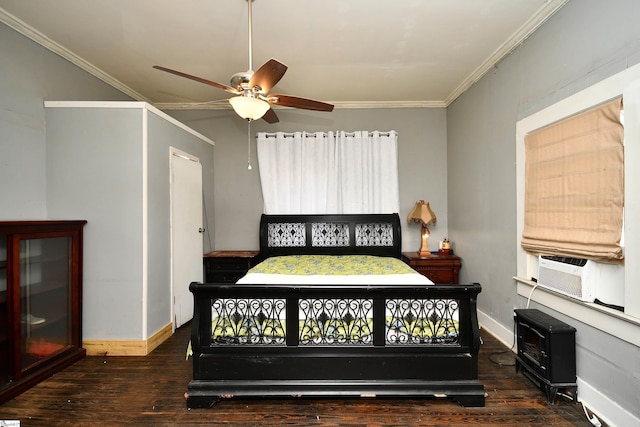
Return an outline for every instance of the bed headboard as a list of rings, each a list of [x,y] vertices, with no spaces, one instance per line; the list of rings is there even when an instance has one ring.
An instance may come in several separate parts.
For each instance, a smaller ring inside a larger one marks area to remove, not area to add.
[[[400,222],[398,214],[351,214],[329,215],[269,215],[263,214],[260,223],[260,258],[263,259],[274,256],[305,254],[330,255],[343,255],[348,254],[401,257],[401,235]]]

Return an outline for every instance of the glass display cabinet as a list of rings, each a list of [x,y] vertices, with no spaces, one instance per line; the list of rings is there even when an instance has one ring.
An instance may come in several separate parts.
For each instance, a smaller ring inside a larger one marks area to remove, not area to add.
[[[82,348],[81,318],[82,286],[82,232],[86,221],[14,221],[0,223],[0,404],[8,400],[85,356],[85,352]]]

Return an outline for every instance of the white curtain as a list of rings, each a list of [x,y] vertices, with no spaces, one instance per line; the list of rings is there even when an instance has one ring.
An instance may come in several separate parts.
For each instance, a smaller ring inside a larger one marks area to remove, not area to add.
[[[352,213],[399,213],[399,195],[397,157],[397,131],[377,132],[358,131],[354,132],[333,132],[257,133],[257,150],[265,213],[270,214],[329,214]]]

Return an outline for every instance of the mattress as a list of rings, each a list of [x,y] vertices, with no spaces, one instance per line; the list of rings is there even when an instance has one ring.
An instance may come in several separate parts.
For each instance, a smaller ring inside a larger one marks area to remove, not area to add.
[[[249,270],[247,274],[236,283],[243,284],[383,284],[413,284],[428,285],[434,283],[397,258],[362,255],[289,255],[268,258]]]

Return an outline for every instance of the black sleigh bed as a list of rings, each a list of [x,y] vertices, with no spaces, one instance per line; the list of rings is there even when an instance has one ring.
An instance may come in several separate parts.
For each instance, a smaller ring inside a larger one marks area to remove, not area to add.
[[[189,382],[186,395],[188,408],[208,407],[223,398],[237,397],[324,396],[339,397],[411,396],[448,397],[465,406],[484,406],[485,390],[478,378],[478,355],[480,339],[475,300],[482,287],[478,284],[436,285],[396,279],[397,275],[384,276],[393,283],[369,282],[369,276],[359,276],[356,283],[344,281],[339,276],[319,283],[296,281],[299,276],[289,276],[287,283],[265,282],[252,283],[243,281],[253,274],[249,274],[237,284],[193,283],[189,286],[195,301],[191,338],[194,378]],[[323,259],[345,259],[348,254],[375,259],[380,266],[401,257],[400,218],[395,214],[373,214],[369,215],[262,215],[260,227],[260,266],[270,260],[282,260],[308,254]]]

